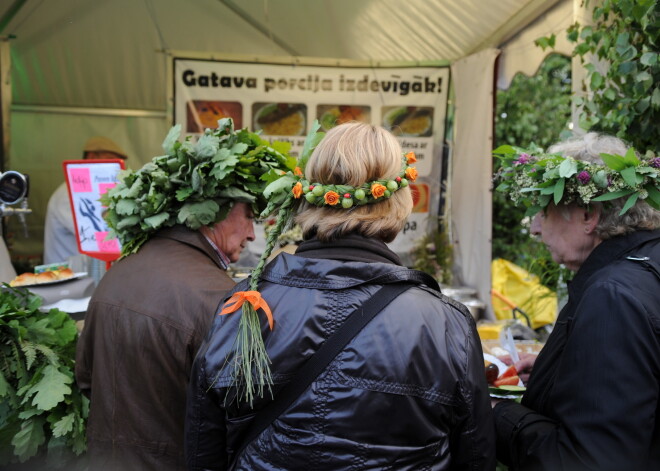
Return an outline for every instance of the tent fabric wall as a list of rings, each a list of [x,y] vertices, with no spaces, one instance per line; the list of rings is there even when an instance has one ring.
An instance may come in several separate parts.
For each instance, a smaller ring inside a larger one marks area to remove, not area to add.
[[[32,176],[32,240],[20,247],[20,253],[39,253],[45,208],[49,194],[63,179],[60,160],[78,156],[83,142],[91,135],[109,135],[137,159],[127,162],[132,168],[160,153],[158,147],[170,123],[166,118],[125,118],[111,114],[72,114],[67,111],[77,107],[116,110],[127,109],[169,113],[172,104],[168,102],[167,51],[194,51],[259,58],[288,56],[294,65],[298,57],[367,61],[377,66],[389,61],[455,61],[456,106],[463,113],[454,127],[457,132],[452,155],[455,160],[453,191],[458,209],[453,214],[462,282],[479,286],[481,299],[487,299],[484,293],[490,261],[489,243],[490,235],[490,182],[485,179],[486,166],[478,164],[490,161],[491,130],[482,121],[490,119],[492,108],[492,84],[487,77],[464,76],[464,68],[480,57],[491,80],[495,55],[490,48],[506,41],[530,21],[556,4],[558,0],[501,0],[497,2],[440,0],[410,0],[404,4],[396,0],[312,0],[301,2],[278,0],[111,0],[26,0],[0,33],[11,40],[12,92],[10,167]],[[480,206],[476,212],[466,204],[470,193]],[[0,3],[0,15],[6,15],[10,5]],[[488,52],[465,59],[460,59],[482,49]],[[479,90],[469,89],[476,80]],[[13,234],[16,221],[10,217]]]
[[[487,49],[455,62],[452,67],[456,98],[455,121],[455,144],[452,161],[450,199],[452,227],[452,242],[454,246],[455,269],[461,283],[477,290],[478,297],[488,305],[486,316],[493,319],[490,303],[491,276],[489,267],[482,262],[491,258],[492,211],[491,184],[492,176],[493,99],[494,65],[499,51],[495,49]],[[487,139],[480,139],[474,137],[483,135]]]
[[[14,110],[12,114],[11,138],[12,148],[11,169],[27,174],[30,178],[29,206],[33,212],[25,218],[28,225],[29,239],[24,239],[23,229],[17,217],[8,217],[5,229],[9,245],[15,247],[18,255],[40,254],[42,250],[43,235],[46,206],[51,194],[65,180],[61,161],[80,159],[82,155],[82,149],[89,136],[102,135],[111,138],[128,153],[127,167],[136,169],[140,167],[154,156],[163,154],[160,145],[171,125],[164,114],[160,117],[126,117],[122,116],[74,114],[63,112],[18,111]]]
[[[502,89],[508,88],[515,74],[520,73],[530,76],[535,74],[543,61],[550,53],[558,53],[571,56],[574,45],[567,40],[566,30],[576,21],[575,3],[581,0],[562,0],[550,10],[542,15],[522,31],[500,47],[501,51],[498,62],[497,88]],[[542,37],[547,37],[553,34],[556,36],[555,48],[545,50],[535,45],[534,41]]]

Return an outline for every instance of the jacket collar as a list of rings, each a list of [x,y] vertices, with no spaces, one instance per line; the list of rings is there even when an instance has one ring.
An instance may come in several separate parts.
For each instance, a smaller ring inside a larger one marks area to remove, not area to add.
[[[194,248],[206,254],[217,266],[223,270],[227,270],[228,266],[223,261],[219,254],[214,249],[201,232],[189,229],[182,225],[176,225],[172,227],[163,229],[157,232],[154,237],[169,239],[179,242]]]
[[[384,284],[408,281],[426,285],[439,291],[439,287],[434,279],[426,274],[394,263],[393,258],[399,259],[384,243],[358,236],[345,238],[326,244],[318,244],[311,239],[309,244],[302,243],[295,255],[282,252],[264,269],[261,279],[281,285],[305,288],[337,290],[349,288],[365,284]],[[348,248],[351,252],[350,256],[346,254]]]
[[[356,234],[351,234],[330,242],[323,242],[315,238],[303,242],[296,251],[296,255],[307,258],[311,258],[330,259],[348,261],[392,263],[398,265],[402,265],[400,258],[383,242],[378,240],[372,239]]]
[[[655,240],[660,240],[660,229],[650,231],[646,230],[637,231],[627,235],[615,237],[604,241],[597,246],[587,258],[576,274],[574,278],[569,285],[570,294],[582,292],[589,279],[595,272],[617,260],[629,255],[635,255],[635,251],[647,242]]]

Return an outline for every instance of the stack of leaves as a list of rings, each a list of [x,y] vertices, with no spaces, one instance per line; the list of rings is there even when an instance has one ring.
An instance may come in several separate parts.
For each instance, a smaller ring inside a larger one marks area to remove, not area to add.
[[[46,313],[39,310],[41,298],[24,289],[11,288],[6,283],[0,289],[0,466],[17,461],[23,462],[37,455],[45,455],[49,468],[63,468],[86,449],[85,432],[85,422],[88,412],[88,401],[74,384],[74,363],[77,332],[75,322],[64,312],[54,309]]]
[[[283,172],[295,169],[296,159],[288,155],[290,144],[282,142],[269,143],[256,134],[244,129],[235,132],[231,118],[218,120],[218,129],[207,129],[197,142],[192,142],[189,137],[181,143],[178,139],[181,133],[181,125],[173,126],[162,145],[166,155],[157,157],[137,171],[125,171],[120,174],[120,183],[101,197],[102,203],[108,207],[106,219],[112,230],[110,237],[117,236],[122,245],[122,256],[136,252],[145,241],[156,231],[165,227],[181,224],[195,230],[202,226],[211,225],[225,218],[234,202],[239,201],[251,204],[256,215],[265,208],[266,202],[263,196],[263,187]]]
[[[495,178],[500,182],[496,190],[508,194],[512,201],[517,204],[523,203],[527,208],[527,215],[534,215],[552,202],[556,205],[574,202],[586,206],[592,201],[607,203],[613,199],[625,198],[625,202],[619,214],[623,214],[639,200],[643,200],[656,209],[660,210],[660,158],[649,151],[643,158],[639,159],[631,147],[624,156],[604,153],[600,155],[605,165],[601,165],[554,154],[543,154],[541,148],[526,149],[505,145],[494,150],[492,154],[502,159],[502,165]]]

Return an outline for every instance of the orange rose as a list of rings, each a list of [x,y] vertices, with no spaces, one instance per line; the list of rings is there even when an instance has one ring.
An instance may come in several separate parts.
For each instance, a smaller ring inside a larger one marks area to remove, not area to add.
[[[300,198],[303,192],[303,188],[301,182],[297,182],[292,189],[292,192],[294,196],[296,199]]]
[[[408,167],[405,172],[405,175],[407,179],[413,182],[415,181],[418,175],[417,171],[415,167]]]
[[[417,161],[416,157],[414,152],[410,151],[412,152],[408,152],[405,156],[406,159],[408,164],[416,163]]]
[[[324,198],[326,204],[331,205],[336,205],[339,201],[339,194],[333,191],[329,191],[325,193]]]
[[[302,176],[303,174],[300,168],[301,167],[295,167],[294,171],[294,175],[298,176]]]
[[[374,183],[371,187],[371,192],[372,196],[376,199],[383,196],[385,192],[388,189],[383,185],[378,183]]]

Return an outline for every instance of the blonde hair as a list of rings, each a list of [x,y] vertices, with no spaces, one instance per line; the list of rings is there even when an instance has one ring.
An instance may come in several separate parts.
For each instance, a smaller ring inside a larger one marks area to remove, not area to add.
[[[337,126],[329,131],[311,155],[305,169],[305,178],[311,182],[323,184],[343,184],[351,186],[358,186],[366,182],[382,179],[395,178],[401,170],[403,153],[400,145],[395,137],[384,128],[362,123],[352,122]],[[410,188],[404,187],[394,192],[391,197],[377,203],[354,207],[349,210],[317,207],[304,202],[301,210],[295,220],[301,226],[304,239],[314,236],[323,241],[329,241],[353,232],[387,242],[392,241],[401,230],[412,210],[413,203]]]
[[[643,200],[639,199],[625,214],[619,215],[627,199],[627,197],[611,200],[607,205],[597,202],[592,202],[591,206],[600,207],[601,213],[595,232],[603,240],[613,237],[630,233],[639,230],[652,230],[660,228],[660,211],[654,209]],[[603,153],[625,155],[629,147],[621,139],[611,136],[590,132],[581,137],[574,138],[554,145],[548,149],[548,153],[559,153],[564,156],[568,156],[591,163],[604,164],[599,154]]]

